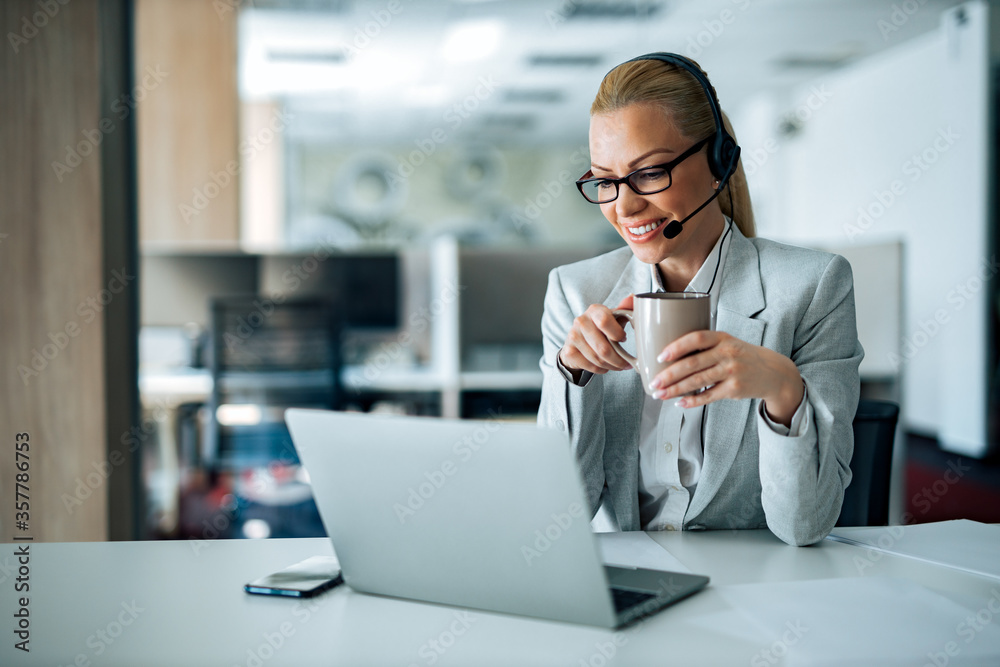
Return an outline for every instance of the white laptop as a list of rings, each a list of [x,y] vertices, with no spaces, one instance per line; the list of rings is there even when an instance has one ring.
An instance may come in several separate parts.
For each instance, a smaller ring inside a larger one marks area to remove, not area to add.
[[[339,560],[345,583],[355,591],[611,628],[622,626],[703,589],[709,580],[706,576],[604,566],[590,524],[590,514],[574,458],[564,435],[532,424],[375,415],[289,408],[285,415],[296,449],[310,477],[316,503]]]

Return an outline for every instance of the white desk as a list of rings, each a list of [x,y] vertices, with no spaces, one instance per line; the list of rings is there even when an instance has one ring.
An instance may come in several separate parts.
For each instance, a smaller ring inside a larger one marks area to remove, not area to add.
[[[956,631],[964,610],[986,609],[992,593],[1000,597],[1000,581],[891,555],[882,556],[860,574],[857,559],[866,557],[863,549],[830,541],[808,548],[789,548],[766,531],[724,531],[704,533],[657,533],[651,535],[693,571],[710,575],[713,581],[706,590],[621,632],[487,613],[358,594],[342,586],[311,601],[245,595],[242,583],[312,555],[332,553],[326,539],[246,541],[33,544],[30,548],[30,654],[15,651],[12,616],[17,607],[13,573],[0,581],[0,612],[4,620],[0,648],[1,665],[207,665],[265,667],[276,665],[505,665],[746,665],[803,664],[804,649],[831,644],[839,647],[816,664],[868,664],[852,655],[854,635],[872,631],[864,609],[825,609],[843,619],[840,628],[813,624],[800,638],[785,631],[827,603],[813,595],[794,598],[793,609],[776,612],[773,602],[797,587],[829,584],[802,580],[836,580],[846,590],[896,577],[925,597],[946,596],[941,624],[930,635],[915,628],[907,614],[919,613],[919,598],[900,599],[896,611],[880,618],[881,649],[910,658],[874,664],[929,664],[923,652],[944,650],[944,639],[955,638],[961,651],[948,664],[1000,665],[1000,613],[967,644]],[[0,545],[0,564],[11,569],[16,544]],[[796,644],[777,646],[783,633]]]

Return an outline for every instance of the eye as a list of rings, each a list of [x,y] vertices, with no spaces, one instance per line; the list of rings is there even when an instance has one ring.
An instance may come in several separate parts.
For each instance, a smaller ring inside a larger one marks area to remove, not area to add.
[[[606,190],[613,189],[615,184],[614,181],[608,180],[600,180],[596,182],[596,188]]]
[[[633,176],[637,184],[650,183],[655,183],[664,180],[668,177],[669,173],[668,171],[662,168],[648,168],[640,171]]]

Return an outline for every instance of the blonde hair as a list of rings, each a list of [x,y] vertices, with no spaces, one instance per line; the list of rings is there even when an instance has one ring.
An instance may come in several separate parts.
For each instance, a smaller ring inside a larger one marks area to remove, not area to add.
[[[603,80],[590,110],[591,116],[609,113],[633,104],[652,104],[660,106],[666,113],[667,119],[683,136],[694,141],[714,135],[716,127],[710,104],[701,85],[692,73],[674,64],[656,60],[640,60],[623,63],[609,72]],[[726,187],[718,198],[722,212],[733,220],[745,237],[755,236],[755,225],[751,200],[745,173],[740,159]],[[727,115],[722,111],[723,128],[735,139],[735,134]],[[710,94],[718,100],[713,86]]]

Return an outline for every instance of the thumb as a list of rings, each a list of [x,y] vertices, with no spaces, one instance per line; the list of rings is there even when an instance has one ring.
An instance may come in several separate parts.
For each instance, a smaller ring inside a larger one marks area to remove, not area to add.
[[[621,309],[632,310],[633,308],[634,295],[632,294],[627,295],[615,309]]]

